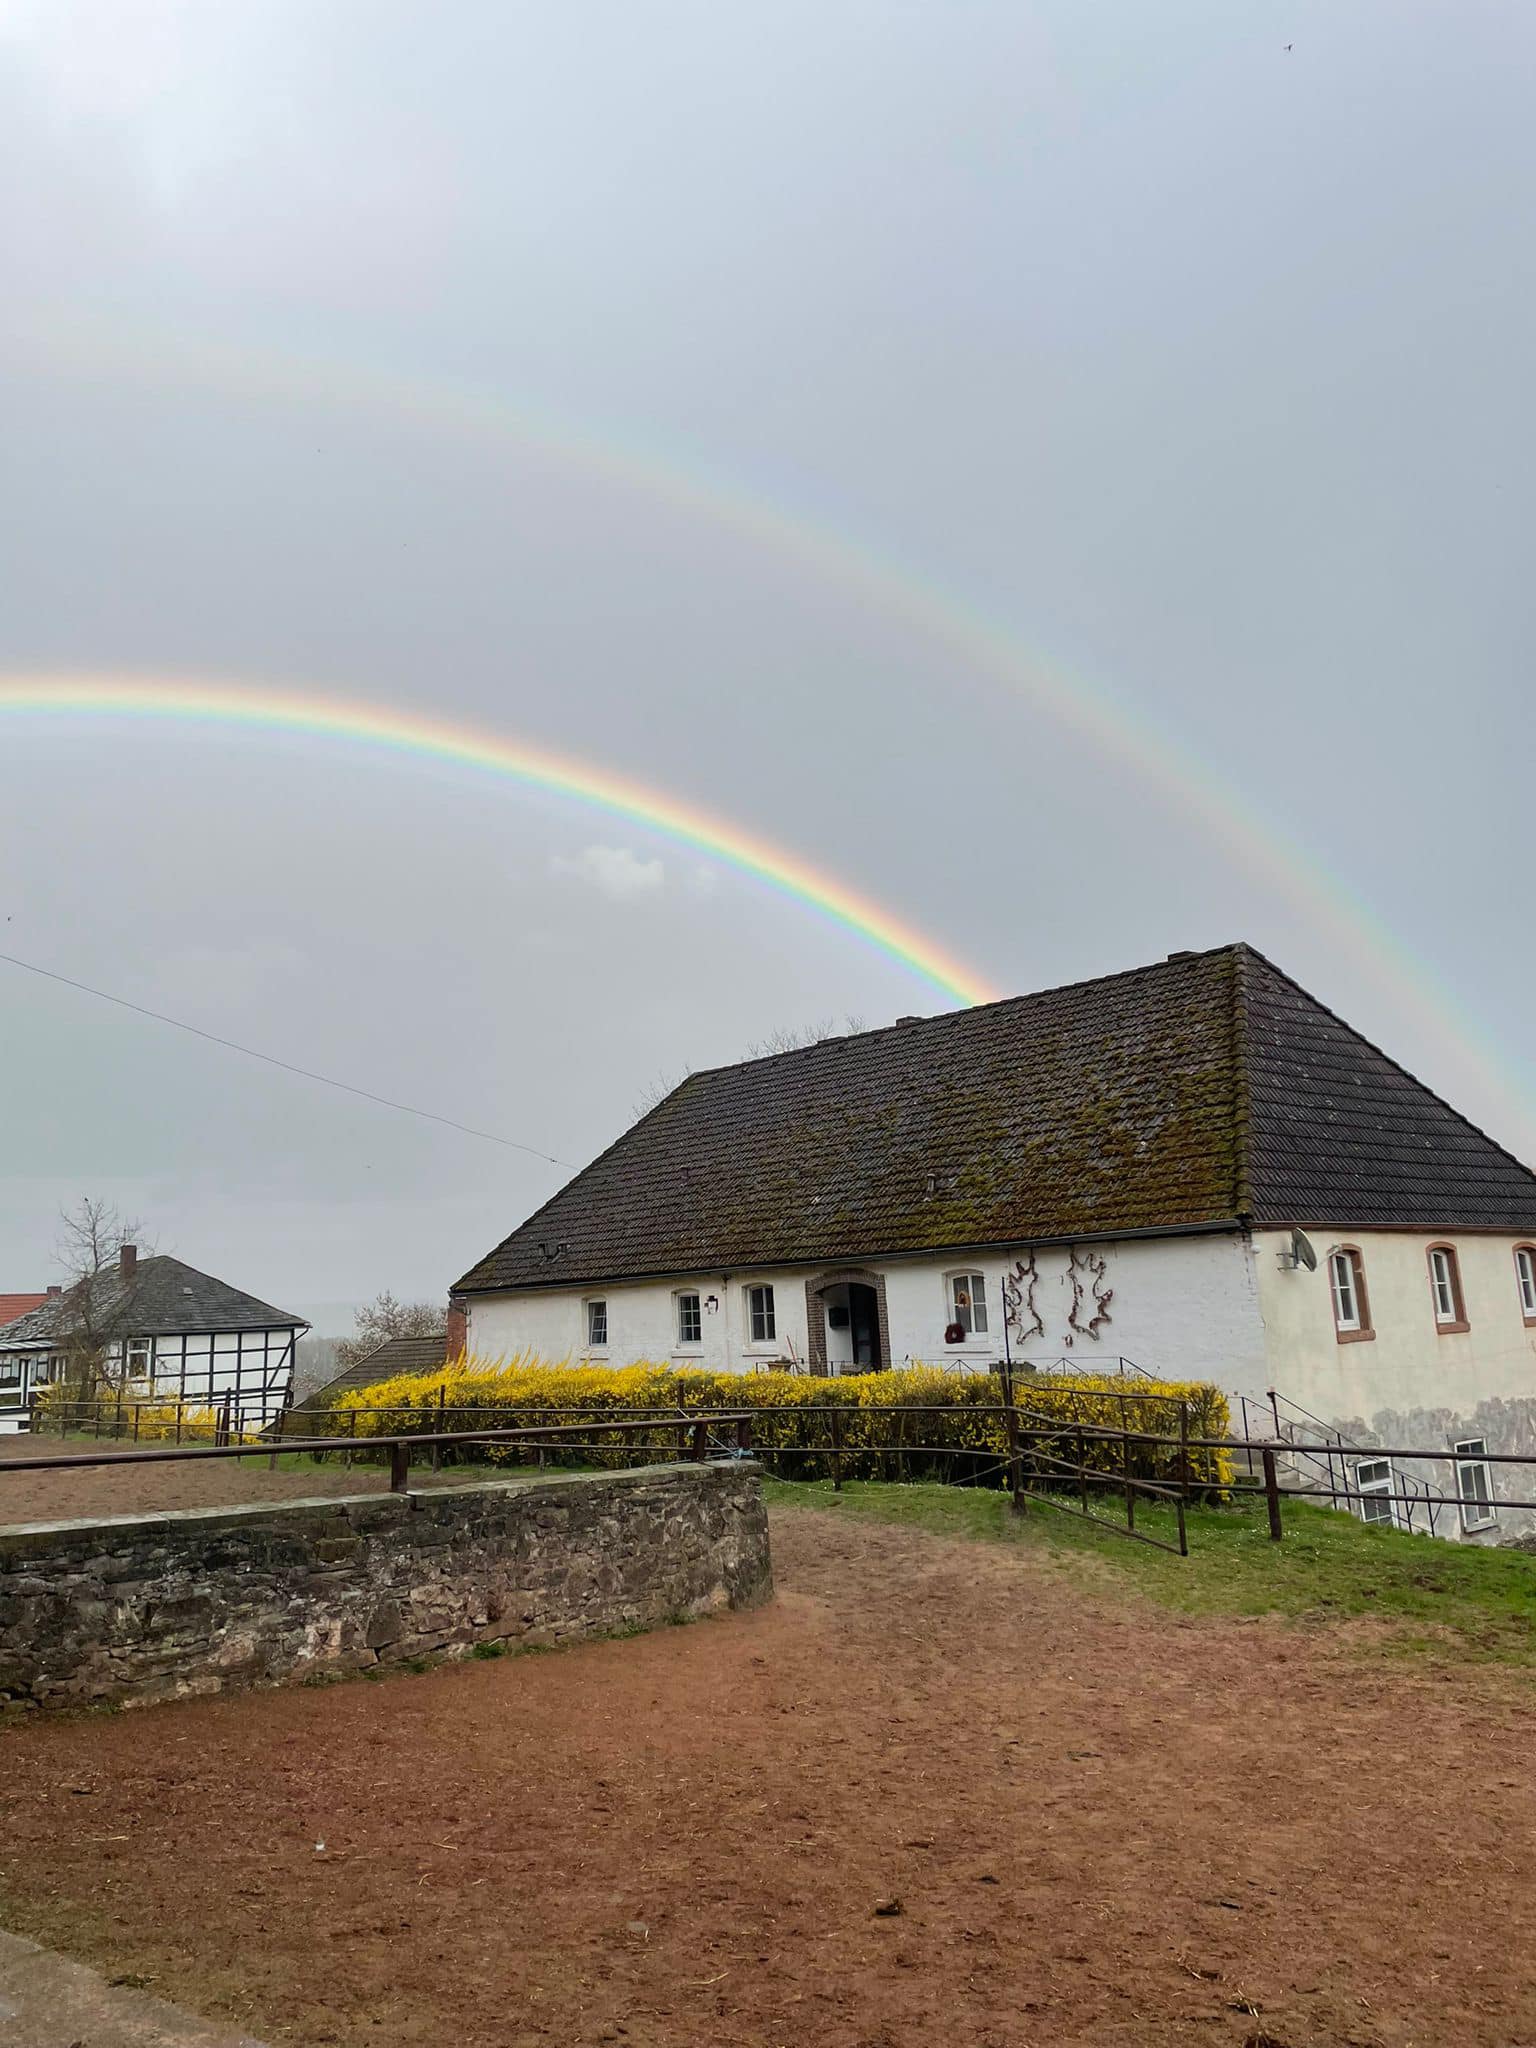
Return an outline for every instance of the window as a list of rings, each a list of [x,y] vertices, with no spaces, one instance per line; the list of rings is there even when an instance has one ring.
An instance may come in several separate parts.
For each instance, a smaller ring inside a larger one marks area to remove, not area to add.
[[[587,1342],[589,1348],[605,1348],[608,1341],[607,1303],[605,1299],[594,1299],[586,1302]]]
[[[1515,1257],[1519,1295],[1523,1320],[1528,1325],[1536,1325],[1536,1246],[1522,1245],[1515,1248]]]
[[[680,1346],[696,1346],[702,1342],[702,1330],[700,1297],[697,1292],[681,1292],[676,1296],[677,1322],[677,1340]]]
[[[985,1276],[978,1271],[952,1275],[949,1281],[951,1320],[961,1326],[967,1336],[985,1335],[988,1330],[988,1317],[985,1292]]]
[[[1367,1523],[1394,1524],[1394,1503],[1390,1497],[1395,1490],[1393,1468],[1389,1459],[1358,1462],[1354,1471],[1361,1520]]]
[[[21,1357],[15,1353],[0,1357],[0,1386],[8,1387],[21,1385]]]
[[[746,1289],[750,1341],[755,1344],[773,1342],[776,1337],[776,1321],[773,1285],[754,1285]]]
[[[1454,1443],[1453,1448],[1458,1461],[1456,1471],[1458,1501],[1463,1529],[1470,1531],[1493,1527],[1498,1519],[1494,1510],[1491,1468],[1487,1462],[1486,1439],[1473,1439]]]
[[[1465,1331],[1470,1327],[1465,1312],[1458,1258],[1455,1248],[1449,1245],[1434,1245],[1428,1249],[1429,1273],[1435,1320],[1438,1329],[1443,1333]]]
[[[33,1360],[32,1371],[33,1384],[40,1386],[48,1383],[53,1376],[54,1360],[48,1356],[40,1355]]]
[[[151,1375],[153,1340],[148,1338],[128,1339],[126,1347],[127,1365],[127,1377],[133,1381],[148,1380]]]
[[[1339,1342],[1360,1341],[1374,1336],[1370,1321],[1362,1255],[1356,1247],[1339,1246],[1329,1254],[1329,1272],[1336,1336]]]

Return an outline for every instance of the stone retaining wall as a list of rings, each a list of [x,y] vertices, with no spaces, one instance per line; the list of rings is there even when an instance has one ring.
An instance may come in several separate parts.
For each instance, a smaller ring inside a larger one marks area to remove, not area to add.
[[[771,1594],[767,1528],[757,1465],[724,1461],[608,1474],[535,1477],[409,1493],[0,1528],[0,1705],[56,1706],[175,1697],[440,1654],[461,1655],[477,1642],[540,1645],[755,1604]]]

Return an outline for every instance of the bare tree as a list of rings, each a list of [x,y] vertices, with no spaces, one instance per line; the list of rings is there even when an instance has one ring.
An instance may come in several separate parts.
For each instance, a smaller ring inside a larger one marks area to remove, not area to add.
[[[401,1303],[387,1288],[372,1301],[356,1311],[354,1334],[335,1342],[335,1369],[339,1372],[367,1357],[389,1339],[399,1337],[430,1337],[442,1334],[446,1327],[446,1310],[442,1305],[424,1302]]]
[[[124,1264],[133,1265],[144,1236],[141,1223],[126,1217],[105,1199],[83,1196],[71,1208],[61,1211],[55,1258],[66,1275],[59,1338],[64,1359],[63,1378],[69,1400],[87,1402],[122,1386],[126,1369],[123,1340],[132,1333],[129,1328],[134,1283]]]
[[[641,1092],[632,1106],[632,1119],[637,1122],[661,1104],[688,1076],[693,1070],[685,1067],[681,1072],[674,1074],[663,1072],[657,1074]]]
[[[852,1014],[845,1017],[841,1026],[831,1017],[825,1017],[814,1023],[797,1027],[780,1027],[771,1032],[763,1040],[751,1042],[747,1049],[749,1058],[761,1058],[810,1047],[838,1036],[855,1034],[865,1028],[863,1018]]]

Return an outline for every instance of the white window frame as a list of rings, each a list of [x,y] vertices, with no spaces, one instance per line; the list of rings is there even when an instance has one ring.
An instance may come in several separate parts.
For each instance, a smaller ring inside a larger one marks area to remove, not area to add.
[[[680,1289],[673,1295],[675,1344],[677,1350],[691,1352],[702,1350],[702,1298],[699,1289]],[[691,1320],[695,1334],[689,1336],[684,1333],[684,1303],[692,1302]]]
[[[22,1381],[24,1361],[20,1353],[0,1357],[0,1387],[20,1387]]]
[[[1356,1254],[1352,1248],[1338,1248],[1329,1255],[1329,1274],[1336,1331],[1351,1334],[1363,1331],[1360,1273]],[[1344,1306],[1347,1292],[1348,1309]]]
[[[1468,1322],[1464,1303],[1459,1258],[1455,1248],[1447,1245],[1432,1245],[1428,1254],[1434,1316],[1437,1327],[1447,1328]]]
[[[945,1275],[946,1324],[959,1324],[965,1332],[965,1343],[990,1340],[990,1321],[985,1272],[977,1269],[960,1269]],[[962,1293],[966,1298],[962,1306]]]
[[[1520,1245],[1515,1248],[1517,1283],[1523,1321],[1528,1324],[1536,1324],[1536,1248],[1529,1245]]]
[[[606,1350],[608,1345],[608,1297],[592,1297],[583,1303],[586,1328],[586,1347],[589,1351]],[[600,1317],[602,1335],[596,1334],[596,1323]]]
[[[1451,1446],[1458,1462],[1455,1467],[1457,1500],[1463,1529],[1469,1532],[1485,1530],[1497,1525],[1492,1469],[1487,1460],[1486,1438],[1460,1440]],[[1479,1475],[1482,1492],[1467,1492],[1466,1478],[1469,1474]]]
[[[1386,1514],[1367,1510],[1365,1503],[1385,1494],[1389,1496],[1398,1492],[1394,1467],[1390,1459],[1362,1459],[1355,1463],[1352,1488],[1359,1500],[1359,1519],[1371,1526],[1398,1526],[1397,1502],[1389,1498],[1385,1503]],[[1367,1471],[1373,1476],[1364,1478]]]
[[[777,1343],[776,1326],[776,1306],[774,1288],[771,1283],[749,1283],[744,1288],[745,1318],[749,1345],[756,1347],[771,1347]]]
[[[123,1366],[125,1382],[152,1382],[154,1375],[154,1338],[141,1337],[125,1339],[123,1345]]]

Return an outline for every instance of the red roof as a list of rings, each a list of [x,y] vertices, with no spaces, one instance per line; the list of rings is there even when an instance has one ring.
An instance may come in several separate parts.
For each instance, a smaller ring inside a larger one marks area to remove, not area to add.
[[[0,1329],[43,1304],[48,1298],[45,1292],[31,1293],[0,1293]]]

